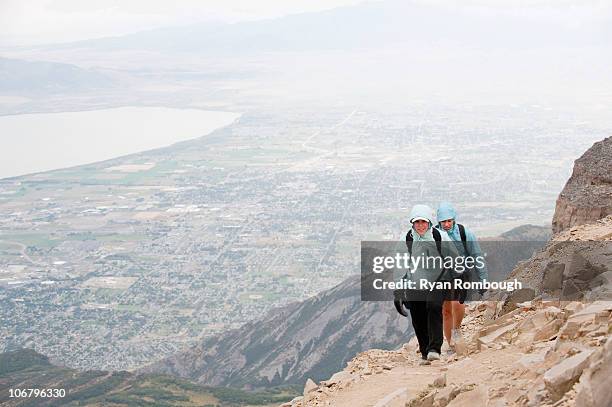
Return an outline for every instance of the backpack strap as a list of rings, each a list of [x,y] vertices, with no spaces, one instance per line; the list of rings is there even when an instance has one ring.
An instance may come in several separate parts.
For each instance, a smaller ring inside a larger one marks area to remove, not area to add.
[[[412,245],[413,241],[412,228],[407,232],[406,237],[406,244],[408,251],[411,256],[412,253]]]
[[[442,253],[442,238],[440,232],[437,228],[433,228],[432,230],[432,234],[434,238],[436,245],[437,250],[441,258],[444,259],[444,257]],[[446,270],[444,267],[443,267],[440,273],[434,282],[438,282],[444,274]]]
[[[442,238],[440,232],[437,228],[432,228],[432,232],[436,245],[437,250],[441,257],[443,257],[442,252]]]
[[[441,235],[438,229],[436,228],[432,228],[432,234],[435,241],[436,243],[436,247],[438,252],[442,257],[442,240]],[[412,248],[413,240],[412,229],[411,229],[407,232],[406,237],[406,244],[409,254],[412,254]]]
[[[469,254],[468,251],[466,240],[467,242],[467,240],[465,228],[462,224],[457,224],[458,228],[459,228],[460,236],[464,249],[466,254]]]

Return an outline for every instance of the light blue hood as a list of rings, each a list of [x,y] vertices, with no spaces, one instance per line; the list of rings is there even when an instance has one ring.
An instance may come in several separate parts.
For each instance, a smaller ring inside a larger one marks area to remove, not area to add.
[[[453,207],[451,203],[447,202],[442,202],[439,206],[437,212],[437,221],[439,222],[445,220],[452,219],[456,220],[456,216],[457,216],[455,208]]]
[[[449,238],[457,243],[457,251],[463,256],[470,256],[475,257],[482,256],[482,251],[476,237],[473,232],[464,226],[466,237],[465,247],[461,242],[461,236],[456,217],[458,216],[455,209],[450,202],[441,202],[437,211],[437,217],[438,225],[435,227],[440,230],[444,230],[439,222],[449,219],[454,219],[453,227],[448,231],[446,231]],[[486,265],[484,267],[478,268],[478,275],[481,281],[488,280],[488,271]]]
[[[422,218],[427,219],[430,223],[430,227],[434,225],[433,218],[433,209],[427,205],[419,204],[414,205],[410,213],[410,217],[409,218],[411,223],[416,218]]]
[[[452,244],[441,244],[439,250],[432,232],[433,228],[434,210],[426,205],[421,204],[413,206],[409,218],[411,222],[416,218],[423,218],[429,221],[430,228],[421,236],[415,231],[413,225],[411,249],[409,247],[410,256],[415,259],[420,258],[424,259],[432,257],[457,257],[458,253],[454,245],[445,231],[439,231],[441,240]],[[426,265],[422,263],[415,266],[406,275],[407,278],[418,283],[420,280],[426,280],[430,282],[439,281],[450,281],[452,277],[450,272],[442,267],[442,261],[431,265]]]

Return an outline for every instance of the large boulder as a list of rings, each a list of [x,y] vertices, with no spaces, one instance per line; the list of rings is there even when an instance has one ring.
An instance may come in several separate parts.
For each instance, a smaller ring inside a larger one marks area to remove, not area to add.
[[[547,390],[555,401],[561,398],[581,376],[583,370],[589,365],[589,359],[594,352],[591,350],[585,350],[564,360],[552,367],[544,373],[544,382]]]
[[[480,385],[475,388],[474,389],[460,394],[449,403],[447,407],[467,407],[484,406],[488,405],[488,389],[484,385]]]
[[[542,289],[545,291],[551,291],[560,290],[563,286],[564,274],[565,268],[565,264],[553,261],[548,263],[547,263],[544,269],[542,280]]]
[[[610,380],[612,377],[612,337],[609,337],[603,348],[593,355],[591,364],[584,372],[576,388],[576,407],[605,407],[612,406],[612,391],[610,391]]]
[[[303,394],[305,398],[308,394],[309,393],[317,389],[319,387],[318,386],[312,379],[308,378],[305,384]]]
[[[557,200],[552,225],[553,232],[556,233],[574,226],[595,221],[612,213],[612,170],[612,136],[596,143],[579,158],[575,162],[573,172]]]

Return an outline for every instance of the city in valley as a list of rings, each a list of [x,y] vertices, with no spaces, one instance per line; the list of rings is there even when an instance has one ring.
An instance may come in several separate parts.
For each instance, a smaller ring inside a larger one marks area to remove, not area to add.
[[[308,298],[359,272],[360,241],[402,239],[408,227],[408,212],[413,203],[452,200],[460,210],[460,220],[482,236],[493,236],[523,223],[543,224],[551,220],[556,196],[569,175],[574,158],[601,135],[598,129],[555,110],[532,105],[493,106],[479,109],[415,103],[400,109],[383,111],[357,106],[337,106],[315,111],[299,108],[276,109],[274,114],[249,109],[235,123],[203,137],[159,149],[92,164],[0,180],[0,350],[29,346],[68,366],[91,369],[132,369],[159,359],[211,335],[256,319],[275,307]]]

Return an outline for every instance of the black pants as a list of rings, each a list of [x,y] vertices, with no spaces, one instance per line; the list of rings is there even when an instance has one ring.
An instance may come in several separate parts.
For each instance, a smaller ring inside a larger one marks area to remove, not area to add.
[[[448,293],[443,290],[435,290],[433,293],[427,293],[427,301],[409,301],[409,307],[413,328],[419,344],[419,349],[423,358],[427,357],[428,352],[433,351],[441,354],[441,347],[443,343],[443,328],[442,305]]]

